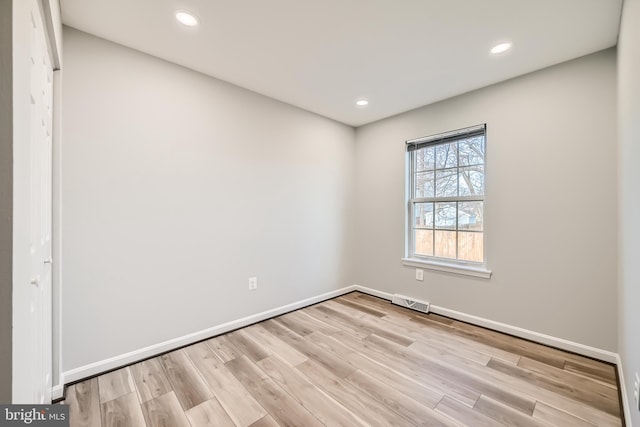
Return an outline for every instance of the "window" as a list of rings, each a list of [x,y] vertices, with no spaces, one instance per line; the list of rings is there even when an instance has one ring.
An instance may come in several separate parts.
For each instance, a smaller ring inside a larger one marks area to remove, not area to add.
[[[464,268],[468,270],[485,270],[484,233],[485,171],[486,125],[481,125],[442,134],[407,141],[408,173],[408,213],[407,260],[430,262]]]

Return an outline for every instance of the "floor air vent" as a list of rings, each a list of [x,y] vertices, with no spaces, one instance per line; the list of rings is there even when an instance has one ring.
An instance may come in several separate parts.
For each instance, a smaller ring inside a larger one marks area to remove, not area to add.
[[[428,314],[430,303],[418,300],[401,295],[397,294],[393,294],[392,303],[397,305]]]

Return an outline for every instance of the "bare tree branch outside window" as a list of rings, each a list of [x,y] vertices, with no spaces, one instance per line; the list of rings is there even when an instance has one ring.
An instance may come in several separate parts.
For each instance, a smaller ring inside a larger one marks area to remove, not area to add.
[[[410,257],[432,257],[476,263],[484,263],[484,205],[485,183],[485,132],[483,127],[481,132],[476,132],[471,135],[462,135],[458,138],[447,137],[446,141],[427,143],[409,151],[410,161],[410,194],[409,209],[411,222],[410,235]]]

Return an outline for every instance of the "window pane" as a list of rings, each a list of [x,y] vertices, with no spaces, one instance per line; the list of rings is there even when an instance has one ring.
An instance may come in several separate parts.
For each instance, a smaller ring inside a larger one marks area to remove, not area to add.
[[[435,203],[435,228],[442,229],[447,229],[456,230],[456,202],[447,202],[445,203]]]
[[[452,170],[436,171],[436,180],[435,197],[453,197],[457,196],[457,181],[458,175],[456,169],[450,169]]]
[[[435,147],[431,146],[432,147],[426,147],[415,151],[415,168],[416,172],[427,170],[434,170],[435,152]]]
[[[436,135],[431,142],[418,150],[410,151],[409,174],[410,194],[409,211],[410,228],[408,237],[412,254],[419,256],[483,263],[484,223],[484,211],[486,139],[484,133],[479,135],[474,127],[472,135],[453,132],[443,135]]]
[[[414,203],[414,227],[433,228],[433,203]]]
[[[484,137],[476,137],[459,141],[459,162],[460,166],[480,165],[484,164]]]
[[[429,172],[416,173],[415,177],[415,197],[434,197],[434,172],[433,171]]]
[[[435,230],[435,257],[451,258],[456,259],[456,231],[445,231]]]
[[[483,233],[465,232],[458,232],[458,259],[463,260],[477,262],[484,262],[483,253]]]
[[[442,144],[435,146],[436,168],[439,169],[455,167],[457,166],[456,143],[452,143]]]
[[[433,230],[421,230],[415,230],[414,237],[415,251],[414,251],[416,255],[433,256]]]
[[[480,201],[476,202],[458,202],[458,229],[461,230],[483,231],[483,202]]]
[[[460,196],[467,196],[484,195],[484,166],[472,166],[470,167],[460,168],[459,178],[460,188]]]

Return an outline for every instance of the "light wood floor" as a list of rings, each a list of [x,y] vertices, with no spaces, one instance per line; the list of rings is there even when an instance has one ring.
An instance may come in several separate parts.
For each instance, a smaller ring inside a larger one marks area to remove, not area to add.
[[[383,300],[359,293],[352,293],[163,355],[68,387],[65,402],[70,405],[71,426],[225,427],[314,426],[500,426],[621,426],[620,409],[614,366],[431,314],[425,315],[394,306]]]

